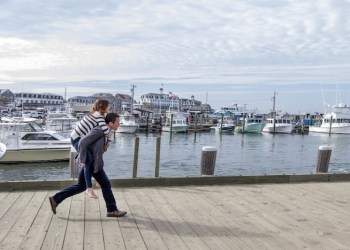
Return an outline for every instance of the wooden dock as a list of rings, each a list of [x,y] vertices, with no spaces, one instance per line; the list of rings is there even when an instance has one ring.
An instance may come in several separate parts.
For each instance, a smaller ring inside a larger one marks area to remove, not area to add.
[[[98,190],[99,199],[93,200],[82,193],[68,199],[58,206],[56,215],[52,214],[47,197],[59,190],[13,191],[0,191],[0,249],[143,249],[295,249],[350,249],[350,182],[317,182],[315,183],[271,184],[188,186],[139,187],[119,187],[113,189],[120,209],[128,211],[127,216],[122,218],[107,218],[104,201],[100,190]]]

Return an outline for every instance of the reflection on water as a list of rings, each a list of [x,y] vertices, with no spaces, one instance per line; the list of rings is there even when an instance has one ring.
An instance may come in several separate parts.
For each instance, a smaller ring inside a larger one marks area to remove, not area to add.
[[[204,132],[183,134],[158,133],[138,134],[140,141],[139,148],[138,177],[154,177],[156,154],[156,139],[161,135],[160,170],[160,176],[198,176],[200,172],[200,161],[202,146],[213,146],[217,148],[215,175],[249,175],[272,174],[308,174],[314,171],[319,146],[324,144],[331,145],[333,149],[330,164],[330,172],[350,172],[350,166],[348,156],[350,146],[349,142],[350,136],[344,135],[334,135],[330,136],[321,134],[300,135],[294,134],[290,135],[270,134],[233,134],[205,133]],[[69,179],[69,162],[57,162],[55,163],[44,163],[9,165],[0,165],[0,180]],[[109,149],[105,154],[105,169],[110,178],[130,178],[132,174],[135,135],[117,133]]]

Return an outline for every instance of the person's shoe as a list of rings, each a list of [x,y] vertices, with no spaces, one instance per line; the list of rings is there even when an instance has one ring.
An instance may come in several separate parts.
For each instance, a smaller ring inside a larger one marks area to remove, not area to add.
[[[107,212],[107,217],[122,217],[126,215],[128,213],[125,211],[117,210],[113,212]]]
[[[53,214],[56,214],[56,208],[58,205],[53,198],[54,197],[49,197],[49,200]]]
[[[92,188],[88,188],[86,191],[86,194],[91,198],[97,199],[98,197],[95,192],[94,192]]]

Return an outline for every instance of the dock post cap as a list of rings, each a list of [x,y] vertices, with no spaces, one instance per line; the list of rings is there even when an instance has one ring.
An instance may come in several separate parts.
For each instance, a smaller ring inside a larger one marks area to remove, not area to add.
[[[319,150],[332,150],[332,146],[328,145],[320,145],[319,148]]]
[[[212,146],[204,146],[203,148],[202,146],[202,151],[217,151],[216,147]]]

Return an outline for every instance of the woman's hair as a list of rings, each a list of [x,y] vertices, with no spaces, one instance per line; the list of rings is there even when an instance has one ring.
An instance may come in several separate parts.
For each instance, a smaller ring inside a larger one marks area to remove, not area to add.
[[[107,113],[107,109],[109,105],[109,104],[108,100],[97,99],[92,108],[92,111],[89,113],[91,114],[96,111],[102,113],[100,114],[104,114]]]

